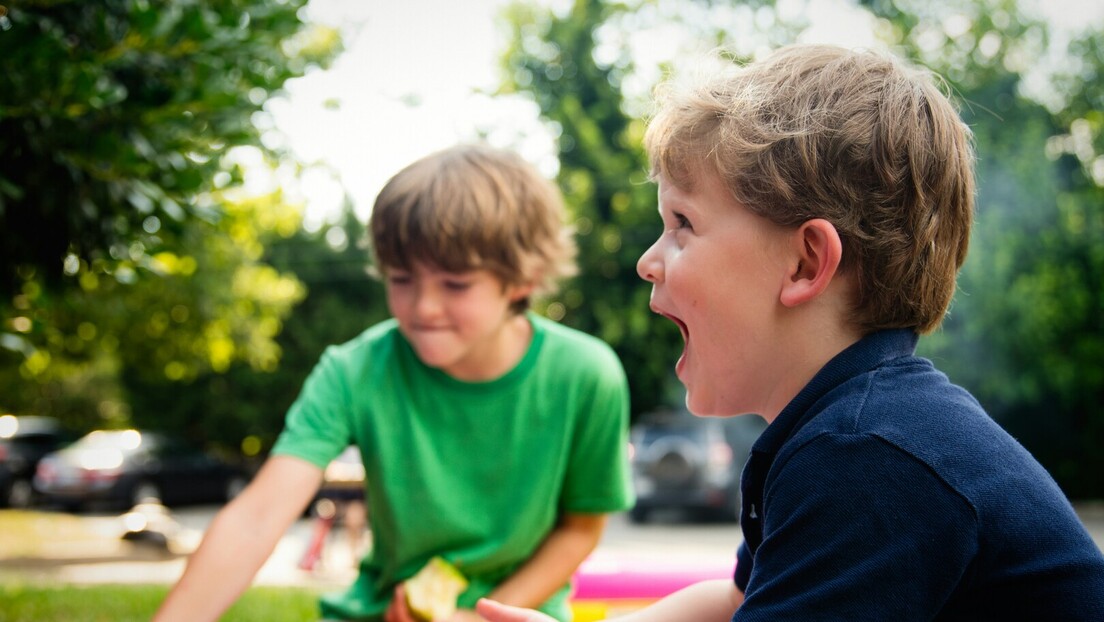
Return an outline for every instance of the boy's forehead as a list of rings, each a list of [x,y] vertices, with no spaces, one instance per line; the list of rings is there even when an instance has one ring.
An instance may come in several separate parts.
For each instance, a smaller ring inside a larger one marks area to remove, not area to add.
[[[699,191],[701,187],[719,183],[723,185],[723,179],[715,167],[700,161],[683,163],[674,168],[657,168],[652,177],[660,188],[675,186],[687,193],[692,193]]]
[[[473,267],[453,268],[447,268],[430,261],[420,260],[412,260],[405,265],[398,265],[388,266],[384,269],[394,272],[415,272],[430,275],[438,274],[451,275],[461,275],[477,271],[478,269]]]
[[[396,273],[409,273],[425,278],[443,278],[476,279],[488,278],[503,283],[502,277],[494,271],[486,267],[475,266],[452,269],[443,267],[431,262],[414,260],[408,267],[398,266],[385,267],[385,272]]]
[[[662,174],[656,175],[657,191],[661,203],[693,204],[709,195],[712,200],[720,196],[733,198],[725,182],[720,175],[701,166],[693,175],[685,179],[675,179]]]

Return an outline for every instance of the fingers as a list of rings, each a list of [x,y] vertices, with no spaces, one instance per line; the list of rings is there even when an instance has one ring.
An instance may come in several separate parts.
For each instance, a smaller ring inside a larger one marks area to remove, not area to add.
[[[449,618],[448,622],[486,622],[488,621],[473,610],[457,609],[453,616]]]
[[[483,598],[478,601],[476,609],[479,614],[490,622],[556,622],[551,618],[537,611],[505,605],[489,599]]]
[[[384,622],[417,622],[406,605],[405,591],[401,583],[396,586],[393,598],[384,616]]]

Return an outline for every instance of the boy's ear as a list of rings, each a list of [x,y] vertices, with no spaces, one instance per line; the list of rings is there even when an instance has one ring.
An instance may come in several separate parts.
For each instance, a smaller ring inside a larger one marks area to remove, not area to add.
[[[842,243],[838,233],[833,225],[824,219],[812,219],[802,224],[792,235],[795,261],[785,279],[780,296],[781,303],[788,307],[794,307],[809,301],[823,293],[836,275],[842,256]]]
[[[536,285],[532,283],[528,283],[524,284],[507,286],[507,293],[508,297],[511,302],[516,302],[530,296],[536,288]]]

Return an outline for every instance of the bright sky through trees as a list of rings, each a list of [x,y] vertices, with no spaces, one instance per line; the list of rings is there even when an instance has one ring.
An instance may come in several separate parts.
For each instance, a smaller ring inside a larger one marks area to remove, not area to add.
[[[407,0],[401,3],[381,0],[312,0],[308,18],[341,27],[345,35],[347,50],[331,69],[314,73],[288,83],[289,97],[272,101],[268,106],[274,125],[303,162],[318,165],[301,178],[301,190],[308,204],[307,227],[336,216],[345,186],[358,216],[365,219],[382,184],[403,166],[424,155],[458,141],[474,139],[481,133],[494,144],[517,148],[551,177],[556,173],[553,138],[537,119],[538,107],[521,97],[491,97],[499,82],[499,59],[505,36],[494,19],[507,0]],[[853,47],[877,45],[865,15],[843,0],[779,0],[780,10],[787,5],[809,17],[813,25],[802,37],[802,41],[836,43]],[[1094,0],[1030,0],[1038,3],[1057,25],[1074,28],[1102,21],[1104,3]],[[671,32],[640,34],[633,48],[641,66],[653,65],[677,45],[661,38]],[[557,9],[567,0],[538,0]],[[269,139],[281,140],[276,132]]]

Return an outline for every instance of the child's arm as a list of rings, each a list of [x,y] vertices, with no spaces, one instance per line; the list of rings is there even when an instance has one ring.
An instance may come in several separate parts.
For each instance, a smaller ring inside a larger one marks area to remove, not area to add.
[[[680,622],[685,619],[697,622],[728,622],[743,601],[743,595],[730,580],[720,579],[701,582],[682,589],[643,609],[616,619],[621,622]],[[552,618],[536,611],[506,606],[484,598],[477,605],[478,613],[490,622],[555,622]]]
[[[568,513],[562,517],[559,524],[549,534],[533,555],[510,577],[495,588],[488,597],[501,602],[521,606],[534,607],[548,599],[562,586],[569,581],[578,567],[596,547],[604,530],[607,518],[606,514],[576,514]]]
[[[207,531],[199,548],[191,555],[182,577],[162,604],[154,619],[158,622],[216,620],[250,585],[254,576],[268,558],[278,541],[294,521],[301,515],[321,484],[323,469],[297,458],[275,456],[267,461],[247,488],[217,514]]]
[[[684,620],[693,620],[697,622],[729,622],[743,601],[743,593],[738,589],[733,581],[728,579],[716,579],[696,583],[671,594],[645,608],[618,619],[627,622],[676,622]]]

